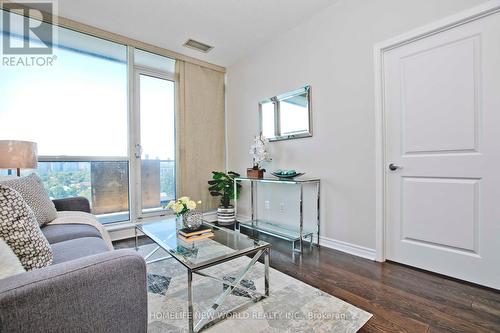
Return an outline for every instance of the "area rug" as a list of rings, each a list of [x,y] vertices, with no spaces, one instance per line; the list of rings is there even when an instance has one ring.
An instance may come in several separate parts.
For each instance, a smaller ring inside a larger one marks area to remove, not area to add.
[[[270,296],[202,331],[209,333],[261,333],[296,332],[356,332],[371,318],[371,314],[276,270],[270,268]],[[148,264],[148,301],[149,323],[148,332],[188,332],[187,307],[187,269],[171,257],[170,259]],[[227,286],[221,282],[193,274],[194,294],[194,316],[198,319],[205,315],[206,311]],[[203,271],[230,283],[242,268],[249,262],[250,258],[244,257],[205,270]],[[264,279],[264,264],[257,263],[241,283],[250,290],[263,291]],[[219,309],[221,313],[233,308],[247,301],[249,296],[247,292],[242,289],[233,292]],[[139,252],[144,255],[153,249],[154,245],[140,246]],[[167,255],[161,250],[150,259]]]

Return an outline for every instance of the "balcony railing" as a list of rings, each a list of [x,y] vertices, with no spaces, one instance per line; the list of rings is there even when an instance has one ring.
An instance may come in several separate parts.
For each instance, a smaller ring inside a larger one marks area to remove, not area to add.
[[[104,224],[130,220],[129,179],[129,164],[127,160],[97,159],[90,159],[80,158],[73,160],[50,160],[44,158],[39,162],[37,170],[24,171],[23,174],[35,172],[40,176],[51,199],[56,199],[80,196],[86,197],[91,202],[92,212]],[[141,165],[142,201],[143,212],[154,211],[170,200],[175,198],[175,160],[143,160]]]

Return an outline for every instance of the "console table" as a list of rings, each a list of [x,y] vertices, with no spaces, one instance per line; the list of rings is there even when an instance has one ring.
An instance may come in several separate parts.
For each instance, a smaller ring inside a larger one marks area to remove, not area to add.
[[[319,246],[320,224],[320,179],[293,179],[271,178],[259,178],[237,177],[234,183],[235,189],[234,191],[235,195],[234,199],[235,213],[238,214],[238,201],[236,197],[236,185],[238,181],[250,183],[250,209],[251,213],[250,220],[244,221],[238,221],[239,230],[241,227],[260,232],[283,239],[287,240],[292,242],[293,251],[302,253],[303,249],[303,243],[304,239],[309,240],[311,248],[314,240],[314,235],[316,235],[316,245]],[[281,184],[284,186],[298,186],[300,191],[299,208],[299,225],[295,228],[264,220],[258,218],[255,207],[256,195],[255,187],[257,183],[266,183]],[[304,209],[303,205],[304,199],[304,191],[303,186],[307,184],[316,184],[316,190],[317,213],[315,230],[311,230],[304,227]],[[298,242],[298,247],[295,246]]]

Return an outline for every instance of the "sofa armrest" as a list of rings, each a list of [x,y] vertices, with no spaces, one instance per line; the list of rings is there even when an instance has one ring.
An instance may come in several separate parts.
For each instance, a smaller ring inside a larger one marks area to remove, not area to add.
[[[84,212],[91,213],[90,203],[89,202],[87,198],[83,197],[70,197],[72,198],[57,199],[53,200],[53,202],[57,211],[80,211]]]
[[[0,332],[143,332],[147,332],[147,300],[146,267],[144,259],[133,250],[117,250],[82,258],[19,274],[0,280]]]

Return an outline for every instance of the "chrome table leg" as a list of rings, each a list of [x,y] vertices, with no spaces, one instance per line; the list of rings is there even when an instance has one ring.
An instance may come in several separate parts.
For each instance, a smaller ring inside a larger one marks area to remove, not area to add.
[[[135,250],[138,251],[138,234],[137,229],[138,228],[134,227],[135,235]]]
[[[234,289],[247,289],[239,286],[240,283],[263,254],[268,255],[268,249],[263,250],[259,250],[254,256],[250,262],[238,275],[233,282],[229,282],[225,283],[228,287],[215,301],[211,307],[204,313],[202,319],[194,326],[194,332],[199,332],[203,329],[216,323],[224,318],[224,316],[216,316],[215,312],[223,303],[228,296],[232,293]],[[264,261],[268,263],[265,269],[265,287],[266,285],[265,295],[255,298],[244,304],[230,311],[230,313],[241,310],[250,304],[257,302],[266,297],[269,293],[269,260],[264,257]],[[188,306],[191,306],[191,309],[187,315],[192,315],[192,292],[188,291]],[[195,271],[194,273],[204,276],[211,277],[204,273]],[[188,281],[188,288],[190,289],[191,282]],[[190,333],[192,332],[191,329],[192,322],[190,320]],[[188,279],[192,279],[192,276],[188,275]]]
[[[187,286],[188,292],[188,309],[189,333],[193,333],[194,331],[194,320],[193,307],[193,303],[192,276],[192,272],[189,268],[188,271],[188,288]]]
[[[265,251],[264,258],[264,263],[265,267],[264,278],[265,296],[269,296],[269,276],[270,256],[270,249],[266,249]]]

